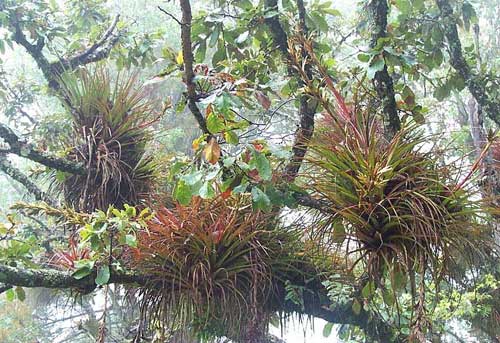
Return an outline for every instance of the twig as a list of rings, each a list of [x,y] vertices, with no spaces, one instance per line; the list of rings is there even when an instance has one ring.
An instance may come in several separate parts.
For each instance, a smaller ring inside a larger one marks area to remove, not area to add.
[[[158,9],[165,14],[171,18],[175,21],[181,26],[186,25],[184,24],[173,15],[172,14],[168,12],[164,9],[159,6],[157,6]]]
[[[191,30],[192,14],[189,0],[180,0],[182,15],[181,35],[183,59],[184,71],[184,81],[187,87],[187,96],[188,106],[198,123],[198,124],[203,132],[208,135],[207,139],[208,141],[212,135],[208,129],[206,121],[198,106],[196,101],[197,97],[196,90],[196,85],[194,81],[195,74],[193,69],[194,59],[192,48],[191,35]]]

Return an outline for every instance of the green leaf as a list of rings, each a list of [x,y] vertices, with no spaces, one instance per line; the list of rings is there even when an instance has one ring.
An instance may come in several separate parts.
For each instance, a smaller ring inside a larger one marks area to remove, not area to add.
[[[370,80],[373,79],[376,73],[376,72],[381,71],[384,69],[385,63],[384,59],[380,56],[376,56],[371,62],[367,70],[367,76]]]
[[[213,188],[211,184],[207,181],[203,183],[203,184],[199,191],[199,196],[204,199],[209,199],[214,197],[215,193]]]
[[[366,284],[363,288],[361,293],[364,298],[368,299],[370,298],[374,295],[376,288],[374,281],[370,281],[366,283]]]
[[[431,33],[431,35],[432,39],[436,45],[440,46],[442,43],[444,39],[444,34],[442,30],[440,25],[436,25],[432,28]]]
[[[395,6],[399,9],[402,14],[408,14],[411,10],[412,6],[409,0],[395,0]]]
[[[92,270],[86,266],[85,266],[76,270],[72,275],[75,279],[79,280],[91,274]]]
[[[359,315],[361,311],[361,305],[357,299],[356,298],[353,302],[352,307],[353,312],[357,315]]]
[[[437,100],[441,101],[448,97],[450,94],[450,84],[448,83],[443,84],[443,85],[436,88],[433,95]]]
[[[271,207],[271,202],[267,195],[261,190],[257,187],[253,187],[252,190],[251,195],[252,193],[253,208],[256,210],[270,211]]]
[[[326,323],[323,329],[323,333],[322,331],[323,337],[325,337],[326,338],[330,336],[333,328],[334,326],[334,324],[330,322],[329,322],[327,323]]]
[[[338,10],[330,8],[322,8],[321,11],[331,15],[334,16],[342,16],[341,12]]]
[[[136,211],[135,207],[131,206],[127,204],[124,205],[125,211],[128,217],[135,217],[136,215]]]
[[[266,156],[260,152],[255,150],[253,150],[253,158],[251,162],[253,162],[252,165],[254,165],[259,173],[259,176],[264,180],[270,180],[272,176],[272,172],[270,163]]]
[[[253,8],[253,5],[251,1],[249,0],[240,0],[233,3],[234,5],[245,10],[249,10]]]
[[[203,173],[200,171],[194,171],[190,173],[182,176],[181,180],[186,183],[186,184],[191,186],[194,185],[200,181],[203,177]]]
[[[137,240],[136,236],[131,234],[127,234],[125,237],[125,242],[128,246],[133,247],[137,247]]]
[[[462,76],[457,73],[455,73],[447,82],[448,84],[458,91],[462,91],[465,87],[466,86],[465,81]]]
[[[212,57],[212,64],[215,68],[216,67],[219,65],[219,62],[224,61],[226,58],[226,50],[224,46],[220,47],[219,47]]]
[[[322,14],[316,11],[312,11],[314,12],[310,12],[310,16],[312,20],[312,21],[318,30],[323,32],[327,32],[329,29],[328,23],[325,18]]]
[[[173,195],[175,200],[177,200],[180,204],[184,205],[188,205],[190,203],[192,195],[191,188],[185,182],[181,180],[177,184],[175,188],[174,193]]]
[[[371,57],[369,54],[368,54],[361,53],[357,55],[358,60],[365,63],[369,61]]]
[[[18,300],[23,301],[27,298],[26,297],[25,291],[21,286],[20,288],[19,286],[15,288],[15,292]]]
[[[233,189],[232,193],[234,194],[238,194],[243,193],[247,191],[248,185],[245,181],[244,183],[242,183]]]
[[[270,185],[266,187],[266,192],[265,192],[268,197],[273,205],[277,205],[279,206],[283,205],[284,197],[284,196],[283,192],[277,189],[272,185]]]
[[[103,265],[105,266],[100,266],[98,269],[97,275],[95,281],[96,284],[101,286],[107,284],[110,278],[110,269],[108,265]]]
[[[81,260],[76,260],[74,264],[76,269],[87,268],[91,270],[94,268],[95,261],[87,259],[83,259]]]
[[[393,291],[387,289],[382,292],[382,296],[385,304],[389,306],[390,306],[394,305],[395,301],[395,296]]]
[[[236,133],[232,130],[230,131],[228,131],[224,132],[224,139],[225,139],[227,143],[234,145],[238,144],[239,143],[239,139]]]
[[[6,291],[6,299],[9,301],[13,301],[15,299],[16,295],[15,291],[11,288]]]
[[[215,134],[224,130],[225,128],[225,124],[224,122],[219,116],[212,112],[207,117],[207,127],[209,131],[213,134]]]
[[[194,56],[196,61],[199,63],[203,63],[205,59],[207,47],[206,42],[206,40],[201,40],[197,46],[195,52]]]
[[[434,51],[432,55],[432,58],[435,66],[438,67],[443,63],[444,57],[442,52],[441,49],[438,49]]]

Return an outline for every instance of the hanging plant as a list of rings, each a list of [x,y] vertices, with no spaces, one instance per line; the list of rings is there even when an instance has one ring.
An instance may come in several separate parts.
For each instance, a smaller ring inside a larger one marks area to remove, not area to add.
[[[219,197],[213,201],[196,198],[188,206],[180,205],[170,209],[164,208],[158,211],[155,217],[138,236],[138,245],[132,254],[132,267],[149,277],[147,286],[142,289],[143,315],[145,320],[171,332],[180,331],[190,332],[202,337],[215,337],[227,334],[233,338],[244,337],[249,341],[254,337],[261,337],[265,333],[271,316],[280,306],[275,287],[286,276],[304,274],[300,267],[303,261],[299,232],[280,227],[276,216],[259,211],[253,211],[250,199],[243,197],[223,199]]]
[[[90,213],[97,209],[105,210],[111,205],[121,208],[125,203],[134,204],[150,196],[157,167],[152,156],[147,155],[146,148],[151,141],[150,127],[159,117],[152,101],[148,100],[142,90],[136,87],[136,76],[127,76],[119,75],[113,83],[107,71],[98,68],[91,71],[84,69],[64,77],[62,81],[62,92],[72,119],[73,134],[65,143],[69,150],[68,158],[84,166],[86,171],[83,175],[71,174],[56,178],[56,182],[62,188],[66,201],[76,209]]]
[[[302,76],[307,93],[321,104],[324,110],[314,137],[309,143],[308,163],[310,168],[304,176],[304,183],[325,210],[318,213],[311,231],[317,242],[346,255],[346,274],[359,276],[361,296],[367,300],[372,299],[378,288],[388,294],[386,286],[390,284],[392,289],[384,300],[393,303],[397,292],[409,286],[411,295],[412,331],[409,339],[423,340],[423,332],[428,325],[426,297],[429,281],[437,288],[442,280],[463,280],[466,272],[481,264],[481,258],[487,257],[494,249],[490,228],[484,223],[491,212],[478,194],[473,177],[479,166],[479,161],[466,171],[456,163],[443,163],[447,157],[433,145],[432,140],[418,125],[405,120],[401,130],[391,137],[384,135],[382,122],[374,108],[355,103],[348,105],[337,90],[327,71],[316,57],[312,43],[300,35],[290,41],[289,48],[293,64]],[[305,62],[315,66],[315,77],[311,78],[302,70]]]

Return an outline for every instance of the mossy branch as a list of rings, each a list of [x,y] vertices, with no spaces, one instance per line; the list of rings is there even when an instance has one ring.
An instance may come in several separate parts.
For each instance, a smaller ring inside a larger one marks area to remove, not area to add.
[[[390,328],[380,320],[369,317],[368,313],[362,311],[358,314],[354,313],[350,304],[332,304],[326,294],[326,290],[317,282],[318,289],[311,288],[304,292],[304,308],[290,301],[284,301],[284,310],[288,312],[295,312],[324,319],[330,322],[340,324],[355,325],[367,331],[373,337],[377,337],[386,342],[391,333]],[[50,269],[36,269],[12,267],[0,264],[0,282],[10,287],[17,286],[31,288],[73,289],[83,293],[90,293],[97,287],[95,283],[96,271],[81,279],[77,279],[67,272]],[[148,278],[142,275],[127,273],[119,273],[112,270],[108,284],[126,284],[140,286],[146,285]],[[286,293],[283,285],[277,285],[277,292],[285,297]]]
[[[385,126],[385,132],[388,137],[391,138],[401,129],[401,123],[399,118],[395,96],[394,86],[392,77],[390,76],[386,65],[384,65],[383,69],[376,72],[373,81],[378,96],[382,103]],[[368,5],[373,26],[372,31],[373,31],[370,43],[370,48],[375,48],[381,38],[385,38],[387,35],[387,20],[389,8],[387,0],[371,0]]]
[[[36,200],[40,201],[44,201],[50,204],[54,204],[53,198],[51,198],[34,183],[30,180],[31,179],[15,167],[11,163],[4,154],[0,154],[0,169],[7,175],[24,186],[28,191],[29,193],[33,194]]]
[[[67,272],[49,269],[35,269],[14,267],[0,264],[0,282],[8,285],[25,287],[30,288],[39,288],[37,287],[56,289],[75,289],[85,293],[90,293],[97,287],[95,280],[97,274],[96,271],[81,279],[77,279]],[[133,274],[111,272],[110,278],[108,284],[144,284],[145,280],[140,276]]]
[[[284,176],[289,182],[293,182],[297,176],[308,148],[308,144],[314,132],[315,116],[317,106],[317,102],[306,95],[299,96],[299,125],[295,133],[291,157],[284,169]],[[282,54],[283,58],[290,64],[291,58],[288,48],[288,37],[279,20],[279,16],[277,15],[266,17],[265,22],[273,38],[274,44]],[[305,5],[303,0],[297,0],[300,34],[306,35],[308,30],[305,19],[306,13]],[[274,11],[279,12],[278,4],[277,0],[267,0],[264,2],[266,11]],[[312,74],[311,65],[305,65],[305,71],[311,78]],[[288,72],[290,76],[299,76],[293,68],[289,68]],[[299,77],[299,85],[303,84]]]
[[[9,149],[2,150],[3,153],[12,153],[41,164],[53,169],[74,174],[84,175],[85,171],[83,166],[75,162],[55,157],[52,155],[38,150],[15,134],[11,128],[4,124],[0,124],[0,137],[9,145]]]
[[[463,55],[461,43],[458,33],[456,20],[454,16],[453,10],[448,0],[435,0],[440,11],[441,21],[448,44],[448,50],[450,57],[450,62],[452,66],[462,77],[465,81],[467,88],[491,120],[492,120],[500,127],[500,102],[490,96],[486,91],[485,86],[481,81],[478,75],[474,74]]]
[[[108,57],[112,49],[119,40],[123,33],[116,30],[117,24],[119,20],[119,15],[116,16],[109,27],[103,34],[99,40],[83,51],[67,58],[62,58],[54,62],[49,62],[48,58],[44,55],[43,50],[46,42],[44,37],[38,37],[34,44],[29,42],[23,31],[23,27],[17,17],[16,13],[10,13],[9,18],[9,23],[13,32],[13,40],[24,48],[34,60],[42,72],[48,83],[50,88],[57,90],[60,88],[60,77],[64,72],[74,70],[78,67],[102,60]]]

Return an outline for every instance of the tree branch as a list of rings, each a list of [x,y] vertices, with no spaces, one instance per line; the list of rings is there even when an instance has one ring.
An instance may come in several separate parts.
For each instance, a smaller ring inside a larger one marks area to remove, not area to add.
[[[179,20],[172,14],[167,11],[161,7],[159,6],[157,6],[158,9],[165,14],[171,18],[175,21],[181,26],[184,24]]]
[[[398,338],[393,337],[393,332],[391,327],[381,319],[376,317],[371,316],[366,310],[361,309],[358,315],[352,309],[352,302],[348,302],[334,305],[326,294],[326,290],[322,288],[320,292],[305,289],[302,295],[302,304],[297,304],[290,301],[285,302],[285,311],[301,313],[323,319],[328,322],[338,324],[356,326],[364,330],[367,335],[373,339],[377,339],[381,342],[403,342]]]
[[[18,44],[25,48],[25,49],[32,57],[38,66],[49,83],[49,86],[53,86],[54,82],[58,83],[57,82],[54,77],[56,76],[52,74],[50,63],[42,52],[42,50],[45,44],[43,38],[40,38],[36,45],[29,43],[23,31],[20,22],[18,21],[16,12],[11,12],[9,18],[9,22],[14,31],[13,36],[13,40]]]
[[[448,49],[450,57],[450,62],[452,66],[463,78],[470,92],[481,106],[483,111],[500,127],[500,102],[493,99],[487,94],[485,87],[481,82],[480,78],[472,72],[463,55],[462,51],[461,42],[459,38],[456,23],[453,12],[453,10],[448,0],[436,0],[436,2],[440,11],[441,22],[448,44]]]
[[[399,118],[395,96],[393,81],[388,72],[387,65],[384,64],[383,70],[375,72],[374,81],[374,85],[378,96],[382,102],[385,126],[385,134],[389,137],[393,136],[401,129],[401,123]],[[387,0],[370,0],[372,1],[368,4],[373,23],[373,32],[369,47],[374,48],[377,46],[379,39],[387,36],[387,28],[388,4]]]
[[[293,182],[297,176],[308,148],[308,145],[314,133],[315,117],[314,119],[317,107],[317,101],[305,95],[301,95],[299,100],[300,104],[299,109],[299,126],[295,134],[295,138],[292,147],[292,155],[288,163],[285,168],[284,176],[289,182]],[[299,18],[299,34],[307,37],[308,31],[306,24],[306,11],[303,0],[296,0]],[[311,64],[308,63],[304,66],[306,75],[310,80],[312,77],[312,71]],[[307,53],[304,49],[302,58],[307,59]],[[303,81],[299,81],[299,85],[303,85]]]
[[[195,75],[193,68],[194,58],[192,49],[191,32],[192,15],[190,3],[190,0],[180,0],[180,4],[182,13],[181,31],[182,51],[183,55],[184,79],[187,89],[187,97],[188,107],[194,116],[204,134],[212,135],[208,129],[206,121],[203,115],[197,105],[196,85],[193,80]]]
[[[284,170],[284,178],[289,182],[293,182],[297,176],[308,148],[308,144],[314,132],[314,117],[317,107],[317,102],[305,95],[301,95],[299,99],[299,125],[295,133],[292,148],[292,155]],[[268,27],[276,46],[280,51],[285,59],[289,62],[291,61],[290,55],[288,51],[288,37],[281,24],[278,15],[276,15],[265,18],[265,22]],[[303,0],[297,0],[300,34],[307,35],[307,28],[305,18],[306,12]],[[266,11],[279,11],[277,0],[265,0],[265,7]],[[312,77],[311,65],[306,65],[306,72],[308,76]],[[289,68],[288,72],[291,76],[294,73],[293,68]],[[303,84],[299,77],[299,85]]]
[[[0,169],[7,175],[24,186],[38,201],[43,201],[49,204],[53,205],[54,201],[24,174],[19,170],[13,166],[11,162],[6,158],[5,154],[0,154]]]
[[[21,25],[17,18],[16,13],[10,13],[9,20],[10,24],[14,31],[13,38],[14,41],[25,48],[35,61],[48,82],[50,88],[57,90],[60,86],[59,81],[60,76],[66,71],[70,71],[80,66],[101,60],[107,57],[114,46],[118,41],[121,35],[121,31],[114,32],[119,19],[118,15],[115,17],[110,26],[104,33],[100,39],[90,47],[82,52],[75,55],[69,58],[50,63],[42,51],[45,44],[44,38],[40,37],[36,44],[31,44],[27,39],[24,33]]]
[[[97,274],[95,271],[89,275],[81,279],[77,279],[66,272],[48,269],[23,269],[0,264],[0,282],[10,285],[31,288],[41,287],[55,289],[76,289],[85,293],[90,293],[96,288],[95,279]],[[115,283],[120,284],[145,284],[145,280],[140,276],[133,274],[119,273],[112,271],[108,283],[111,284]]]
[[[286,58],[288,55],[288,39],[287,35],[282,26],[279,20],[278,14],[277,14],[273,16],[268,16],[265,18],[265,22],[268,27],[273,39],[275,45],[281,52]],[[275,12],[279,13],[278,2],[277,0],[265,0],[264,4],[266,12],[277,11]]]
[[[122,32],[118,31],[114,32],[119,21],[120,16],[116,15],[110,26],[108,28],[103,34],[101,38],[90,47],[82,52],[75,55],[69,58],[60,60],[60,61],[52,63],[50,66],[53,74],[60,75],[66,71],[70,71],[75,69],[80,66],[86,65],[90,63],[99,61],[109,56],[111,50],[121,37]]]
[[[39,163],[53,169],[80,175],[84,174],[85,170],[83,166],[77,163],[68,160],[57,158],[44,152],[38,151],[30,144],[21,139],[7,126],[0,123],[0,136],[5,142],[9,144],[10,149],[2,151],[5,152],[12,153]]]
[[[14,288],[13,287],[12,285],[5,284],[1,286],[0,287],[0,294],[1,294],[9,290],[10,289]]]
[[[285,302],[286,291],[283,285],[278,285],[278,292],[283,298],[285,311],[301,313],[324,319],[330,322],[340,324],[356,325],[367,331],[372,337],[385,338],[381,341],[387,342],[391,331],[389,327],[382,322],[370,317],[368,313],[361,310],[360,314],[355,314],[351,304],[332,304],[326,293],[326,289],[317,282],[318,289],[306,289],[303,294],[303,307],[290,301]],[[5,284],[11,287],[16,286],[31,288],[41,287],[55,289],[75,289],[85,293],[90,293],[97,287],[95,283],[96,273],[95,271],[91,274],[81,279],[76,279],[67,272],[49,269],[25,269],[3,265],[0,264],[0,282]],[[108,284],[134,284],[139,286],[143,286],[147,285],[147,276],[135,274],[119,273],[112,270]]]
[[[317,210],[323,213],[329,213],[333,214],[334,212],[329,204],[323,202],[312,197],[311,195],[303,193],[294,193],[293,196],[299,205],[303,206],[308,208]]]

